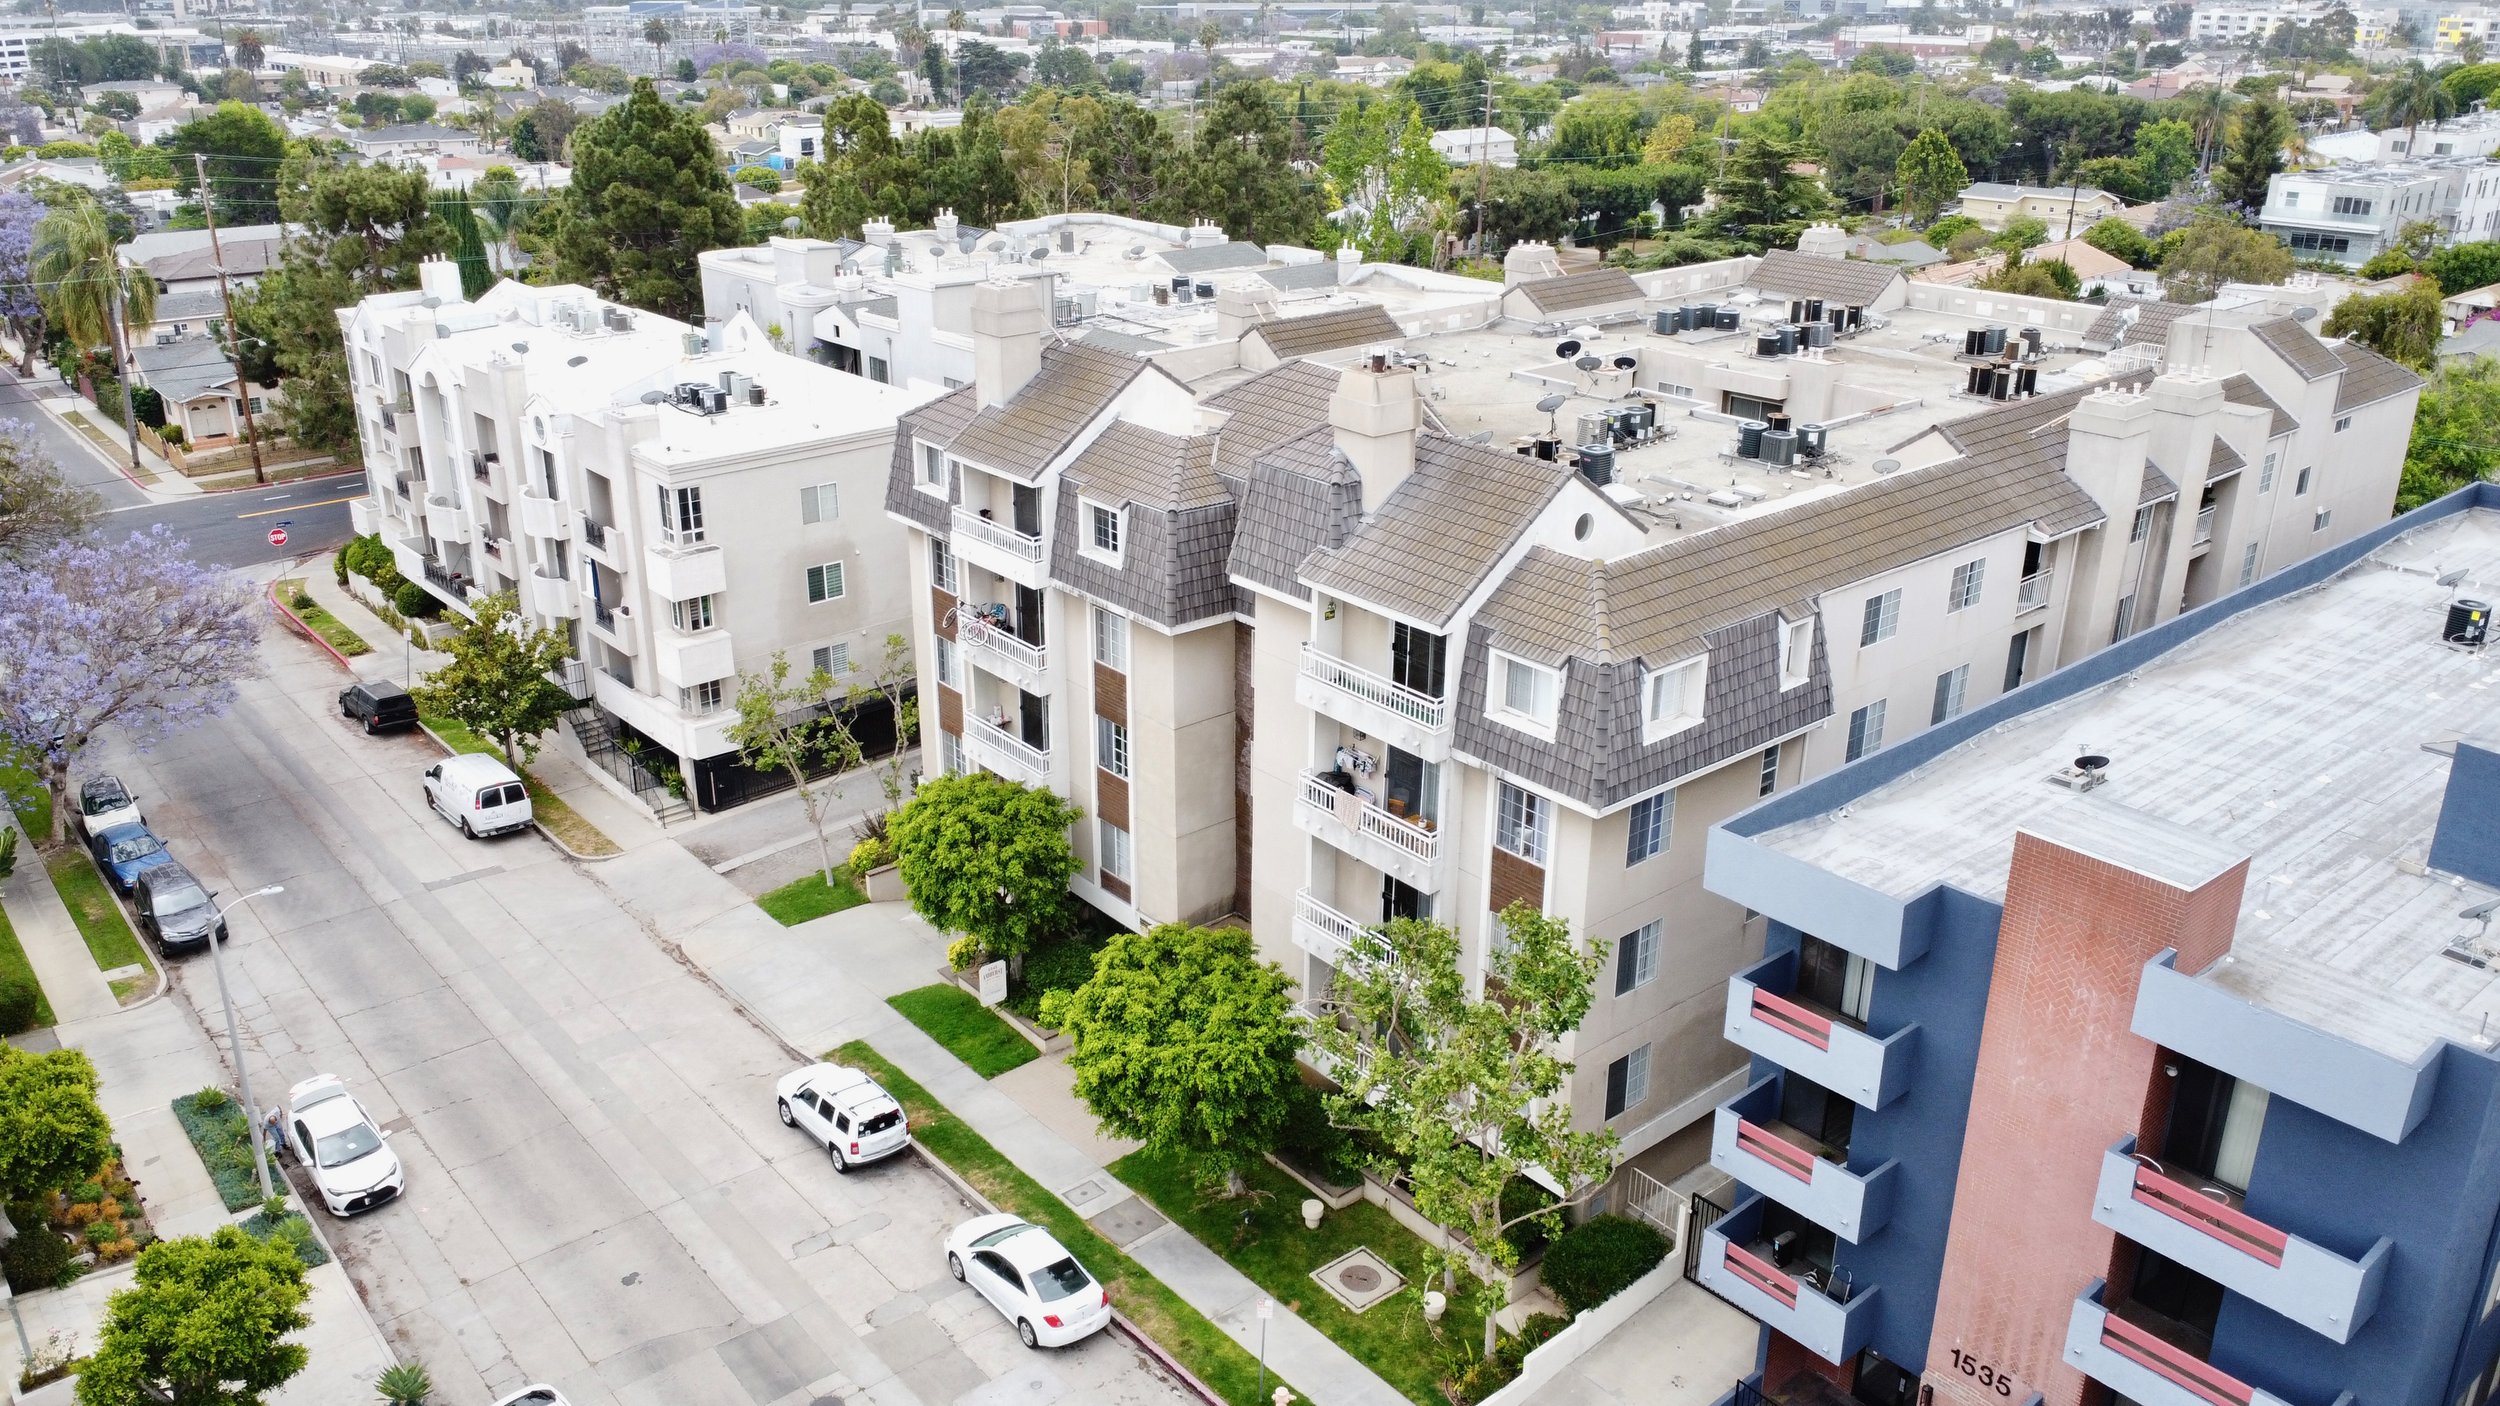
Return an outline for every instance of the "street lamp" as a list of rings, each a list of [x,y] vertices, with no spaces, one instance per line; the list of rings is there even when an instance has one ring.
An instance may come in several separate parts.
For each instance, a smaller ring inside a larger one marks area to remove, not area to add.
[[[248,1138],[254,1150],[254,1161],[262,1199],[265,1203],[273,1194],[267,1159],[260,1134],[259,1110],[253,1099],[249,1083],[248,1068],[240,1044],[235,1012],[227,988],[219,936],[227,912],[258,897],[282,893],[284,885],[270,885],[238,897],[218,909],[209,937],[213,966],[249,1129]]]

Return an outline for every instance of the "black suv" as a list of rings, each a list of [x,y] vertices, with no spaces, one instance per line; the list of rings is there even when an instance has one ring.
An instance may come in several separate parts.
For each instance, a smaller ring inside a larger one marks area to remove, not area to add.
[[[386,680],[357,683],[342,691],[340,697],[341,714],[352,721],[360,721],[363,729],[369,735],[379,731],[415,726],[418,720],[417,708],[413,699],[399,684]]]
[[[169,863],[142,871],[135,880],[132,895],[140,929],[150,937],[162,955],[206,946],[212,930],[218,940],[225,940],[228,931],[213,901],[213,895],[179,862]]]

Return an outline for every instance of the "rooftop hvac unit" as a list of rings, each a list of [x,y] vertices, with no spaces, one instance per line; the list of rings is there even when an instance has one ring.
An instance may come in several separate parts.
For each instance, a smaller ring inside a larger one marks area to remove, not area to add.
[[[736,374],[731,377],[728,388],[730,399],[735,402],[744,402],[748,400],[754,383],[751,377],[744,374]]]
[[[1804,316],[1799,321],[1814,322],[1824,319],[1825,303],[1821,298],[1810,298],[1805,300]]]
[[[1807,345],[1814,348],[1827,348],[1832,345],[1833,329],[1829,323],[1818,319],[1804,324],[1802,329]]]
[[[1794,465],[1797,455],[1797,437],[1794,431],[1784,429],[1766,430],[1762,437],[1760,457],[1768,464],[1783,467]]]
[[[1087,289],[1078,292],[1075,296],[1078,317],[1082,319],[1094,317],[1098,311],[1098,294],[1096,290]]]
[[[681,342],[684,355],[690,357],[701,356],[705,349],[705,339],[703,333],[696,331],[690,331],[682,335]]]
[[[1797,426],[1798,449],[1801,456],[1808,458],[1818,458],[1826,452],[1827,426],[1817,423],[1808,423]]]
[[[1212,300],[1216,295],[1215,283],[1203,280],[1195,283],[1194,287],[1196,296],[1201,301]]]
[[[1581,414],[1576,420],[1576,442],[1583,446],[1609,442],[1611,438],[1609,417],[1601,412]]]
[[[1576,465],[1582,476],[1595,486],[1603,487],[1613,483],[1615,453],[1610,444],[1593,443],[1580,445],[1576,451]]]
[[[1058,246],[1060,251],[1064,253],[1074,252],[1075,246],[1074,234],[1072,230],[1064,228],[1058,231]]]
[[[1738,426],[1739,436],[1737,452],[1740,458],[1759,459],[1762,454],[1763,439],[1769,427],[1765,422],[1754,420],[1741,421]]]
[[[767,403],[766,389],[758,383],[749,382],[746,393],[748,403],[753,406],[761,406]]]
[[[1153,303],[1158,306],[1168,306],[1172,297],[1172,290],[1167,286],[1159,283],[1152,286],[1151,294]]]
[[[630,317],[624,309],[613,306],[606,306],[603,311],[603,324],[608,330],[622,332],[630,329],[631,323]]]
[[[2448,606],[2441,636],[2445,643],[2467,647],[2479,648],[2487,641],[2492,608],[2488,603],[2479,600],[2462,598],[2452,601]]]
[[[1066,325],[1075,322],[1078,318],[1075,300],[1069,297],[1055,297],[1053,301],[1054,323],[1058,325]]]
[[[703,392],[703,407],[706,414],[715,416],[726,412],[729,402],[729,392],[716,388],[705,388]]]
[[[1669,335],[1682,329],[1682,319],[1689,309],[1662,309],[1653,314],[1653,332],[1660,335]]]
[[[1778,357],[1781,353],[1781,337],[1777,331],[1767,329],[1757,333],[1755,352],[1758,357]]]
[[[2043,337],[2041,329],[2036,327],[2026,327],[2021,330],[2021,338],[2024,348],[2025,359],[2036,360],[2042,355]]]
[[[1791,417],[1784,412],[1768,412],[1762,418],[1768,429],[1772,431],[1785,431],[1790,428]]]
[[[1777,329],[1781,355],[1793,354],[1799,347],[1799,327],[1793,323],[1780,325]]]
[[[1741,321],[1741,314],[1739,309],[1732,307],[1718,307],[1713,309],[1715,329],[1719,331],[1735,331],[1739,329]]]
[[[1980,356],[1985,354],[1986,334],[1985,329],[1966,329],[1963,341],[1963,354],[1967,356]]]
[[[1986,329],[1983,351],[1985,355],[1994,356],[2003,353],[2007,340],[2007,329],[2000,326]]]

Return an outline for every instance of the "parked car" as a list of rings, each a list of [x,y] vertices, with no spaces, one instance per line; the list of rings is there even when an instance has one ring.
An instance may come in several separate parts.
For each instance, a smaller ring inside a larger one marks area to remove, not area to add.
[[[821,1063],[807,1066],[781,1077],[776,1086],[778,1116],[785,1125],[799,1128],[824,1146],[837,1173],[847,1173],[853,1166],[890,1156],[910,1145],[905,1116],[899,1104],[865,1073],[837,1064]]]
[[[214,895],[178,861],[146,869],[137,876],[132,897],[140,929],[164,956],[206,946],[213,932],[217,941],[227,940],[227,927],[214,902]]]
[[[1106,1327],[1112,1318],[1108,1293],[1046,1229],[1004,1213],[977,1217],[958,1227],[946,1240],[948,1269],[956,1280],[969,1284],[1015,1325],[1019,1338],[1029,1348],[1066,1346]]]
[[[523,1388],[511,1395],[499,1399],[491,1406],[571,1406],[566,1398],[553,1387],[543,1384],[536,1384]]]
[[[339,701],[343,717],[360,724],[366,734],[416,726],[419,718],[415,701],[398,683],[386,680],[358,682],[341,691]]]
[[[526,786],[500,760],[483,754],[462,754],[443,759],[425,772],[424,790],[428,804],[472,839],[528,827],[534,818]]]
[[[80,785],[77,810],[71,819],[82,842],[101,831],[130,823],[145,824],[136,798],[117,777],[108,774],[90,777]]]
[[[136,876],[146,869],[174,862],[161,840],[140,823],[133,821],[93,833],[89,839],[90,851],[118,894],[130,896]]]
[[[342,1218],[389,1202],[404,1191],[404,1169],[379,1128],[336,1076],[323,1074],[297,1084],[288,1091],[287,1134],[289,1152],[307,1169],[326,1208]]]

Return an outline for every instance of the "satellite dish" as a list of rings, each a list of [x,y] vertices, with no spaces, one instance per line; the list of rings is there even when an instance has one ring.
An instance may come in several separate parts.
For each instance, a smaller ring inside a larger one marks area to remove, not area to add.
[[[1572,330],[1570,335],[1584,342],[1594,340],[1600,335],[1598,329],[1592,325],[1584,325]]]
[[[1147,252],[1145,246],[1141,245],[1132,246],[1126,250],[1123,257],[1131,260],[1143,258]]]
[[[647,405],[657,405],[667,398],[664,392],[655,389],[644,392],[639,398],[640,403]]]
[[[1556,393],[1545,397],[1537,401],[1534,408],[1539,412],[1551,414],[1563,406],[1568,400],[1568,395]]]
[[[984,250],[994,253],[1005,252],[1009,246],[1005,238],[993,238],[981,246]]]
[[[435,308],[441,306],[442,300],[436,296],[428,295],[422,299],[421,305],[427,308]]]
[[[568,367],[579,367],[588,363],[589,358],[584,355],[577,355],[570,358],[567,363]]]
[[[1613,369],[1626,371],[1635,369],[1638,364],[1638,358],[1633,355],[1618,355],[1612,359]]]
[[[1573,364],[1578,369],[1584,372],[1592,371],[1597,369],[1604,364],[1602,358],[1591,355],[1585,355],[1576,359]]]
[[[2453,588],[2461,584],[2469,574],[2467,569],[2460,568],[2456,570],[2439,575],[2435,580],[2435,584],[2444,588]]]
[[[780,227],[787,233],[796,234],[802,226],[802,220],[796,216],[790,216],[783,220]]]
[[[1027,257],[1030,262],[1038,265],[1046,260],[1050,251],[1046,248],[1035,248],[1029,252]]]
[[[1468,437],[1466,442],[1471,445],[1482,446],[1490,444],[1492,437],[1492,430],[1484,430]]]
[[[959,252],[969,254],[975,250],[978,237],[971,233],[962,233],[957,238],[957,247]]]
[[[525,354],[528,352],[529,348],[527,343],[523,341],[517,341],[511,344],[513,352]]]
[[[2302,306],[2294,309],[2291,315],[2296,321],[2307,322],[2314,320],[2318,315],[2318,311],[2315,307],[2307,306]]]
[[[1555,354],[1558,358],[1567,359],[1578,355],[1582,347],[1582,342],[1575,340],[1566,340],[1556,345]]]

